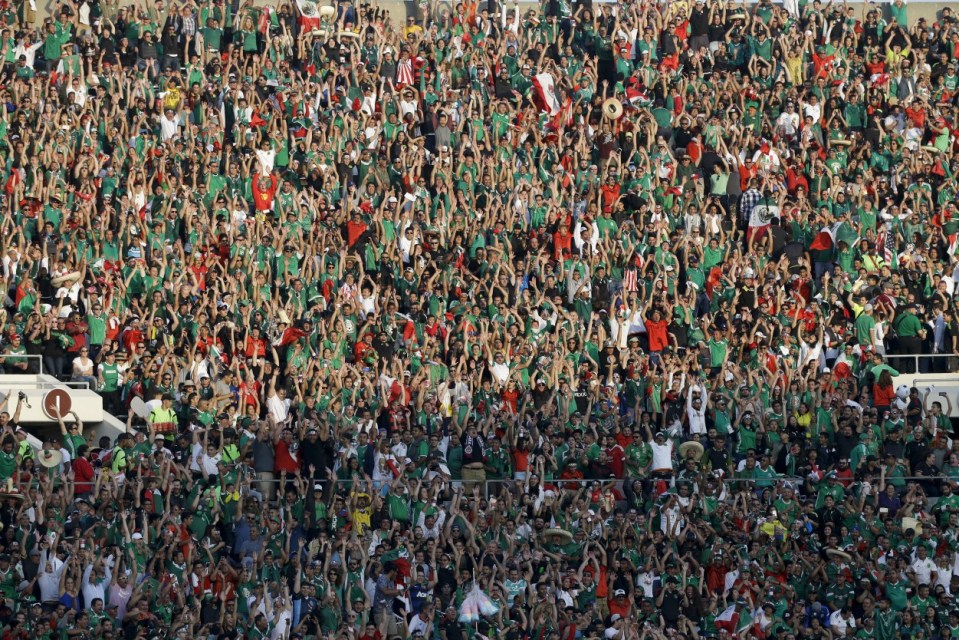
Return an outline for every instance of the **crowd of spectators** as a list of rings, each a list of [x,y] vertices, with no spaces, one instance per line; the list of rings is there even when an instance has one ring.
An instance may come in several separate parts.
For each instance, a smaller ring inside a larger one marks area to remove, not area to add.
[[[669,1],[417,4],[407,18],[369,4],[203,0],[131,3],[65,0],[41,19],[34,0],[0,3],[0,254],[0,368],[4,374],[46,374],[94,388],[126,431],[110,439],[69,412],[50,432],[20,423],[27,399],[5,376],[0,411],[0,639],[652,640],[760,638],[780,640],[950,640],[959,636],[959,445],[949,416],[959,404],[945,385],[898,385],[901,375],[955,373],[959,367],[957,307],[959,20],[947,6],[927,21],[904,3]]]

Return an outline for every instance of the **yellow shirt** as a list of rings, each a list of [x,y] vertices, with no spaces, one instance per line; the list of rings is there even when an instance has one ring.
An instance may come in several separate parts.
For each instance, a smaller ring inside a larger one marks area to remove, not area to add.
[[[422,34],[423,30],[421,26],[416,24],[408,25],[403,28],[402,31],[403,40],[406,41],[406,40],[410,34],[415,34],[419,35]]]
[[[351,514],[354,530],[357,535],[363,535],[367,529],[371,528],[372,504],[368,499],[366,507],[357,507],[353,509]],[[368,494],[364,493],[357,493],[356,498],[365,496],[369,498]]]
[[[785,61],[787,70],[791,79],[792,85],[798,85],[803,84],[804,80],[803,73],[803,56],[801,54],[795,57],[786,56]]]
[[[892,48],[886,50],[886,59],[888,64],[892,65],[896,65],[904,59],[908,57],[910,53],[910,48],[901,49],[897,54]]]

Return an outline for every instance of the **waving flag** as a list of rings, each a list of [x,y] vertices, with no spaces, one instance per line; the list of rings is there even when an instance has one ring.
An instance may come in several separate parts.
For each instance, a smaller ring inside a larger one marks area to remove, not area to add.
[[[752,209],[748,220],[747,241],[751,242],[760,239],[766,234],[772,223],[772,221],[780,216],[780,211],[778,206],[761,203],[755,205]]]
[[[732,635],[737,631],[739,619],[739,615],[736,609],[736,605],[734,604],[726,608],[715,620],[715,625],[717,629],[724,629]]]
[[[877,237],[876,248],[876,252],[884,261],[888,265],[893,265],[893,254],[891,244],[888,237],[888,231],[884,229]]]
[[[278,19],[275,12],[271,7],[267,6],[260,10],[258,18],[258,31],[262,34],[266,35],[272,25],[278,26]]]
[[[567,127],[571,125],[573,120],[573,103],[571,97],[566,97],[560,110],[552,117],[551,127],[556,131],[561,132]]]
[[[321,20],[319,8],[317,4],[314,0],[296,0],[296,5],[299,11],[300,16],[298,21],[301,28],[308,31],[321,28]]]
[[[635,108],[644,107],[651,105],[652,101],[645,89],[636,84],[632,84],[625,89],[626,103],[630,106]]]
[[[302,329],[295,327],[288,327],[282,334],[272,345],[276,347],[284,347],[294,342],[307,335]]]
[[[740,633],[752,627],[752,630],[755,635],[760,638],[764,638],[762,631],[758,624],[754,623],[749,607],[744,607],[743,611],[740,613],[736,627],[736,632]]]
[[[714,289],[720,284],[723,276],[723,272],[722,268],[717,266],[712,268],[709,273],[705,285],[706,294],[711,300]]]
[[[827,251],[837,246],[839,242],[844,242],[851,247],[856,243],[858,237],[854,231],[844,222],[838,222],[827,227],[823,227],[810,246],[810,249],[817,250]]]
[[[554,82],[552,76],[546,73],[541,73],[533,77],[532,81],[535,92],[534,96],[534,100],[541,112],[546,112],[553,116],[557,115],[561,109],[561,104],[556,94]]]

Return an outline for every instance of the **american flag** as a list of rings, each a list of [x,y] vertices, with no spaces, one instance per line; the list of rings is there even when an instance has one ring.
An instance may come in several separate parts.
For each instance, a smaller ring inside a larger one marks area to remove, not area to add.
[[[891,266],[893,261],[893,254],[888,237],[888,231],[884,229],[878,236],[876,246],[876,253],[881,256],[885,264]]]

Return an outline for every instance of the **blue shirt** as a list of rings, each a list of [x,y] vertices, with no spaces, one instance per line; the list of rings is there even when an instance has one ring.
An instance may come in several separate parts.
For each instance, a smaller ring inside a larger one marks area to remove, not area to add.
[[[420,584],[414,584],[409,590],[410,603],[412,611],[415,614],[419,613],[427,602],[432,598],[433,590],[430,588],[421,586]]]

